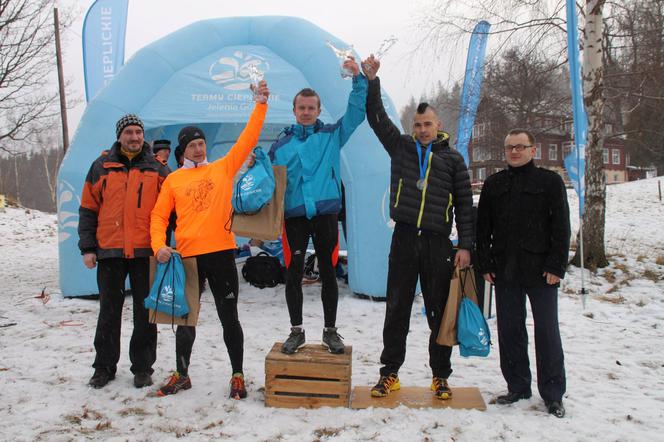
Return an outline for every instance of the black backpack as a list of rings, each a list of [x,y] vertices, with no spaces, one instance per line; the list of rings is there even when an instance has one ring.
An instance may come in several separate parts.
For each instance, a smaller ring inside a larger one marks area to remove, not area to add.
[[[260,252],[257,256],[248,257],[242,269],[242,276],[251,285],[262,289],[266,287],[275,287],[277,284],[285,282],[284,268],[281,265],[280,260],[276,257],[271,256],[265,252]]]

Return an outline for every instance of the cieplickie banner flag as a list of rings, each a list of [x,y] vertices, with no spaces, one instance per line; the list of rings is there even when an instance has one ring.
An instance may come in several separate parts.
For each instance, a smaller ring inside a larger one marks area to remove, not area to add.
[[[469,164],[468,147],[481,95],[481,88],[484,76],[484,66],[486,47],[491,25],[485,21],[481,21],[475,26],[471,38],[467,58],[466,68],[460,104],[460,111],[457,126],[457,139],[456,148],[462,155],[467,165]]]
[[[124,64],[125,37],[128,8],[128,0],[96,0],[89,9],[84,20],[82,38],[86,101],[92,100],[100,90],[110,82]]]
[[[585,181],[585,151],[587,135],[588,121],[584,105],[584,101],[582,77],[582,64],[579,43],[576,4],[575,0],[567,0],[567,23],[568,51],[573,109],[574,133],[574,145],[572,151],[563,159],[567,173],[579,198],[579,218],[583,216],[584,211]]]

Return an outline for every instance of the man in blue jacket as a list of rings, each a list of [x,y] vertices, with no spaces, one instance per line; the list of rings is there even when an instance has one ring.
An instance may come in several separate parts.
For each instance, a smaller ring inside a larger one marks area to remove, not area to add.
[[[338,254],[338,215],[341,205],[340,149],[349,139],[353,132],[364,120],[367,88],[367,80],[360,72],[358,64],[351,58],[344,62],[344,67],[353,73],[352,87],[346,112],[335,124],[323,124],[318,118],[321,112],[320,96],[313,90],[308,88],[302,89],[294,98],[292,107],[297,123],[284,130],[282,137],[271,146],[270,155],[273,164],[287,166],[287,184],[285,196],[285,220],[282,238],[287,275],[286,280],[286,297],[291,323],[291,333],[282,346],[282,353],[294,354],[305,342],[302,316],[303,296],[301,287],[304,268],[304,261],[309,238],[312,237],[322,283],[322,299],[324,314],[324,326],[322,342],[332,353],[344,353],[344,347],[336,327],[338,292],[335,271]]]

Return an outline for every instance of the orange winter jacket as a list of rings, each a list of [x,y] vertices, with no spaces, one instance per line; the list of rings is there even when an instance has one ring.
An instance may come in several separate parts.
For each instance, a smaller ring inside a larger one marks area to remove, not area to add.
[[[120,153],[121,146],[117,141],[109,151],[105,151],[91,165],[84,184],[79,211],[79,247],[82,253],[96,253],[98,259],[147,257],[152,255],[149,231],[150,215],[161,186],[170,171],[155,159],[148,144],[144,143],[142,151],[131,160]]]
[[[187,257],[236,248],[235,238],[230,229],[230,221],[232,214],[231,202],[234,177],[253,148],[257,144],[267,109],[267,104],[256,104],[248,122],[237,141],[230,150],[227,155],[209,164],[187,169],[182,168],[170,174],[164,182],[160,193],[151,215],[150,231],[152,248],[155,254],[161,248],[166,246],[166,230],[171,212],[175,210],[177,217],[177,224],[175,234],[177,249],[183,257]]]

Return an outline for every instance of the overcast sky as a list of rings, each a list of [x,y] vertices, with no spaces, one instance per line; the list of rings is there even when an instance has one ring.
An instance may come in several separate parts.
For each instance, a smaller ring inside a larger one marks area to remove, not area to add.
[[[462,45],[465,49],[459,54],[445,54],[439,58],[417,56],[414,60],[412,55],[419,36],[423,31],[416,18],[425,14],[428,0],[397,1],[393,0],[337,0],[333,2],[325,2],[293,0],[267,1],[245,0],[237,2],[218,0],[130,0],[126,39],[125,60],[129,59],[136,51],[166,35],[196,21],[221,17],[268,15],[297,16],[310,21],[344,41],[352,45],[363,58],[377,50],[383,40],[393,34],[400,40],[383,59],[380,74],[383,86],[399,110],[408,102],[411,96],[417,98],[433,90],[439,81],[446,85],[461,79],[464,70],[466,41]],[[85,108],[81,37],[83,18],[93,0],[59,0],[61,7],[73,5],[78,13],[76,23],[63,35],[65,51],[65,75],[73,81],[67,92],[69,99],[78,99],[81,103],[69,112],[70,133],[73,134]]]

